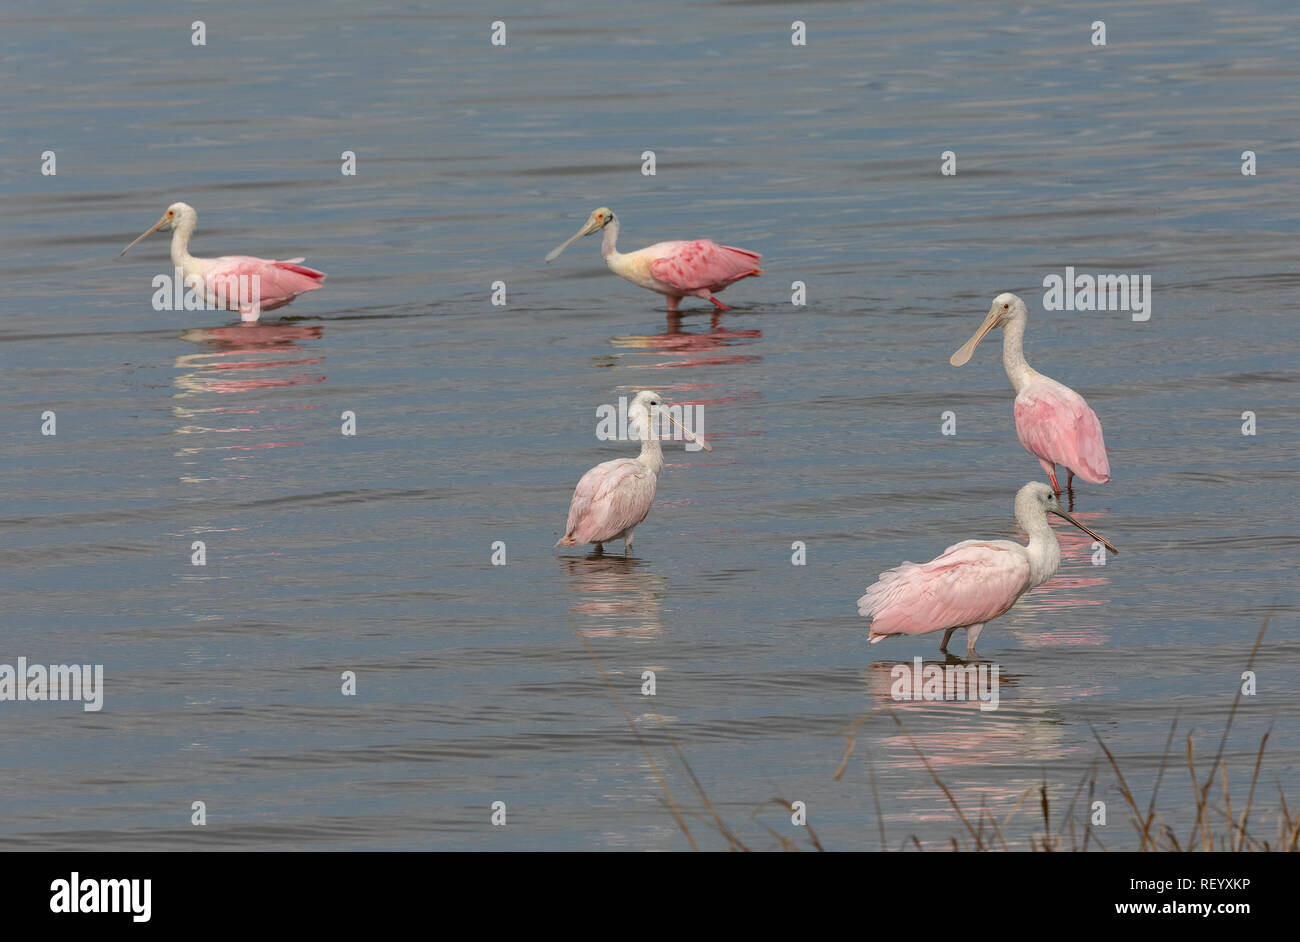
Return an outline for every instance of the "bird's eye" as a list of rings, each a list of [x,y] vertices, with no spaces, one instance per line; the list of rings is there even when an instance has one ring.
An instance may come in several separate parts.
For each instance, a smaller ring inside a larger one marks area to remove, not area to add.
[[[1003,307],[1004,311],[1009,309],[1009,303],[1005,303],[1004,302]]]

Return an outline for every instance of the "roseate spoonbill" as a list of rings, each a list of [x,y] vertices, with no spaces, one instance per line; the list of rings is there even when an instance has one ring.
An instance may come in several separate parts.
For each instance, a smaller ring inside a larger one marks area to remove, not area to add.
[[[546,261],[551,262],[570,245],[587,235],[604,229],[601,253],[612,272],[635,284],[667,296],[668,314],[678,313],[678,302],[687,295],[711,301],[720,310],[729,310],[713,295],[738,280],[762,274],[760,254],[734,247],[719,245],[709,240],[661,242],[628,254],[618,253],[616,245],[619,229],[618,219],[610,209],[602,207],[592,212],[583,227],[572,237],[548,253]]]
[[[592,543],[602,552],[604,542],[620,539],[625,541],[625,556],[631,552],[634,528],[649,514],[657,488],[657,479],[663,468],[663,458],[653,419],[659,414],[665,415],[689,437],[711,452],[711,446],[688,430],[668,410],[658,413],[663,401],[657,392],[646,390],[638,393],[628,407],[628,426],[632,434],[639,434],[643,443],[638,458],[617,459],[601,463],[584,474],[575,489],[568,515],[565,534],[555,545],[564,546]]]
[[[975,333],[950,359],[951,366],[960,367],[970,359],[977,344],[994,327],[1003,327],[1003,362],[1005,371],[1015,390],[1014,414],[1018,438],[1025,449],[1037,457],[1050,479],[1054,492],[1059,496],[1061,492],[1055,473],[1055,464],[1063,465],[1069,473],[1067,488],[1075,475],[1090,483],[1107,483],[1110,478],[1109,465],[1100,422],[1083,397],[1068,387],[1037,372],[1028,365],[1023,353],[1023,339],[1027,322],[1027,310],[1022,300],[1014,294],[1004,293],[996,297],[983,323]]]
[[[301,293],[318,289],[325,276],[323,272],[301,265],[305,258],[279,261],[246,256],[226,256],[207,259],[194,257],[188,253],[188,244],[196,226],[197,212],[185,202],[172,203],[158,222],[120,252],[120,257],[154,231],[170,228],[173,232],[170,252],[173,265],[181,270],[188,285],[193,279],[203,282],[207,303],[221,303],[226,309],[239,311],[243,322],[256,322],[262,311],[275,309],[288,303]]]
[[[987,622],[1007,612],[1023,593],[1048,581],[1060,567],[1060,546],[1046,516],[1050,513],[1062,517],[1116,554],[1118,549],[1063,509],[1049,486],[1041,482],[1029,482],[1018,491],[1014,506],[1017,521],[1030,537],[1027,547],[1010,540],[967,540],[948,547],[942,555],[922,565],[906,561],[881,575],[858,601],[859,614],[871,618],[869,641],[874,644],[890,636],[945,632],[939,649],[946,654],[950,636],[959,628],[967,628],[967,656],[973,655],[975,642]]]

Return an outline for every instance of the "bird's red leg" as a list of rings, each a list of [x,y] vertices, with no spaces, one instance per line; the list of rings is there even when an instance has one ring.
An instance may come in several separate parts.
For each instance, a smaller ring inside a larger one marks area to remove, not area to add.
[[[711,294],[707,297],[715,306],[720,311],[726,311],[731,309],[729,307],[718,300]]]
[[[1067,482],[1067,490],[1072,490],[1072,482],[1074,475],[1072,470],[1067,469],[1068,473]]]
[[[1062,492],[1060,488],[1055,474],[1054,469],[1048,473],[1055,495],[1059,497]]]
[[[667,312],[670,316],[678,313],[678,305],[680,298],[668,294],[667,299]]]

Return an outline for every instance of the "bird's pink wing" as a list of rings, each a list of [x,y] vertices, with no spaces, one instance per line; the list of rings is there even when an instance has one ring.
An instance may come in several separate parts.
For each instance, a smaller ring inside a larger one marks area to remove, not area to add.
[[[668,249],[651,263],[650,270],[653,277],[665,285],[686,292],[702,289],[717,291],[739,279],[760,273],[758,266],[762,255],[739,248],[719,245],[709,240],[695,240],[660,244]]]
[[[1019,440],[1027,450],[1041,459],[1067,468],[1089,483],[1105,483],[1110,479],[1109,465],[1099,419],[1080,394],[1057,382],[1043,378],[1034,381],[1017,395],[1014,407],[1015,422]]]
[[[907,562],[882,574],[858,601],[859,614],[874,618],[870,628],[873,634],[920,634],[943,629],[983,623],[1004,613],[1029,586],[1029,566],[1022,547],[1006,541],[972,541],[956,544],[932,561],[922,564]]]
[[[657,477],[635,459],[619,459],[598,465],[587,472],[578,483],[572,499],[563,542],[572,541],[569,545],[603,541],[614,537],[645,519],[652,505],[657,485]]]
[[[237,289],[239,277],[257,276],[261,301],[265,304],[287,300],[307,291],[318,289],[325,276],[323,272],[298,264],[303,260],[279,261],[243,256],[226,256],[215,260],[205,277],[211,291],[219,284],[225,284],[228,297],[238,297]]]

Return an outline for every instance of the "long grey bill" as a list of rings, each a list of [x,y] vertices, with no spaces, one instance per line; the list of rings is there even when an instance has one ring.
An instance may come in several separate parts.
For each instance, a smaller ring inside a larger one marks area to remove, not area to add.
[[[559,256],[563,251],[586,234],[586,226],[584,225],[576,234],[549,252],[545,257],[545,261],[549,263]]]

